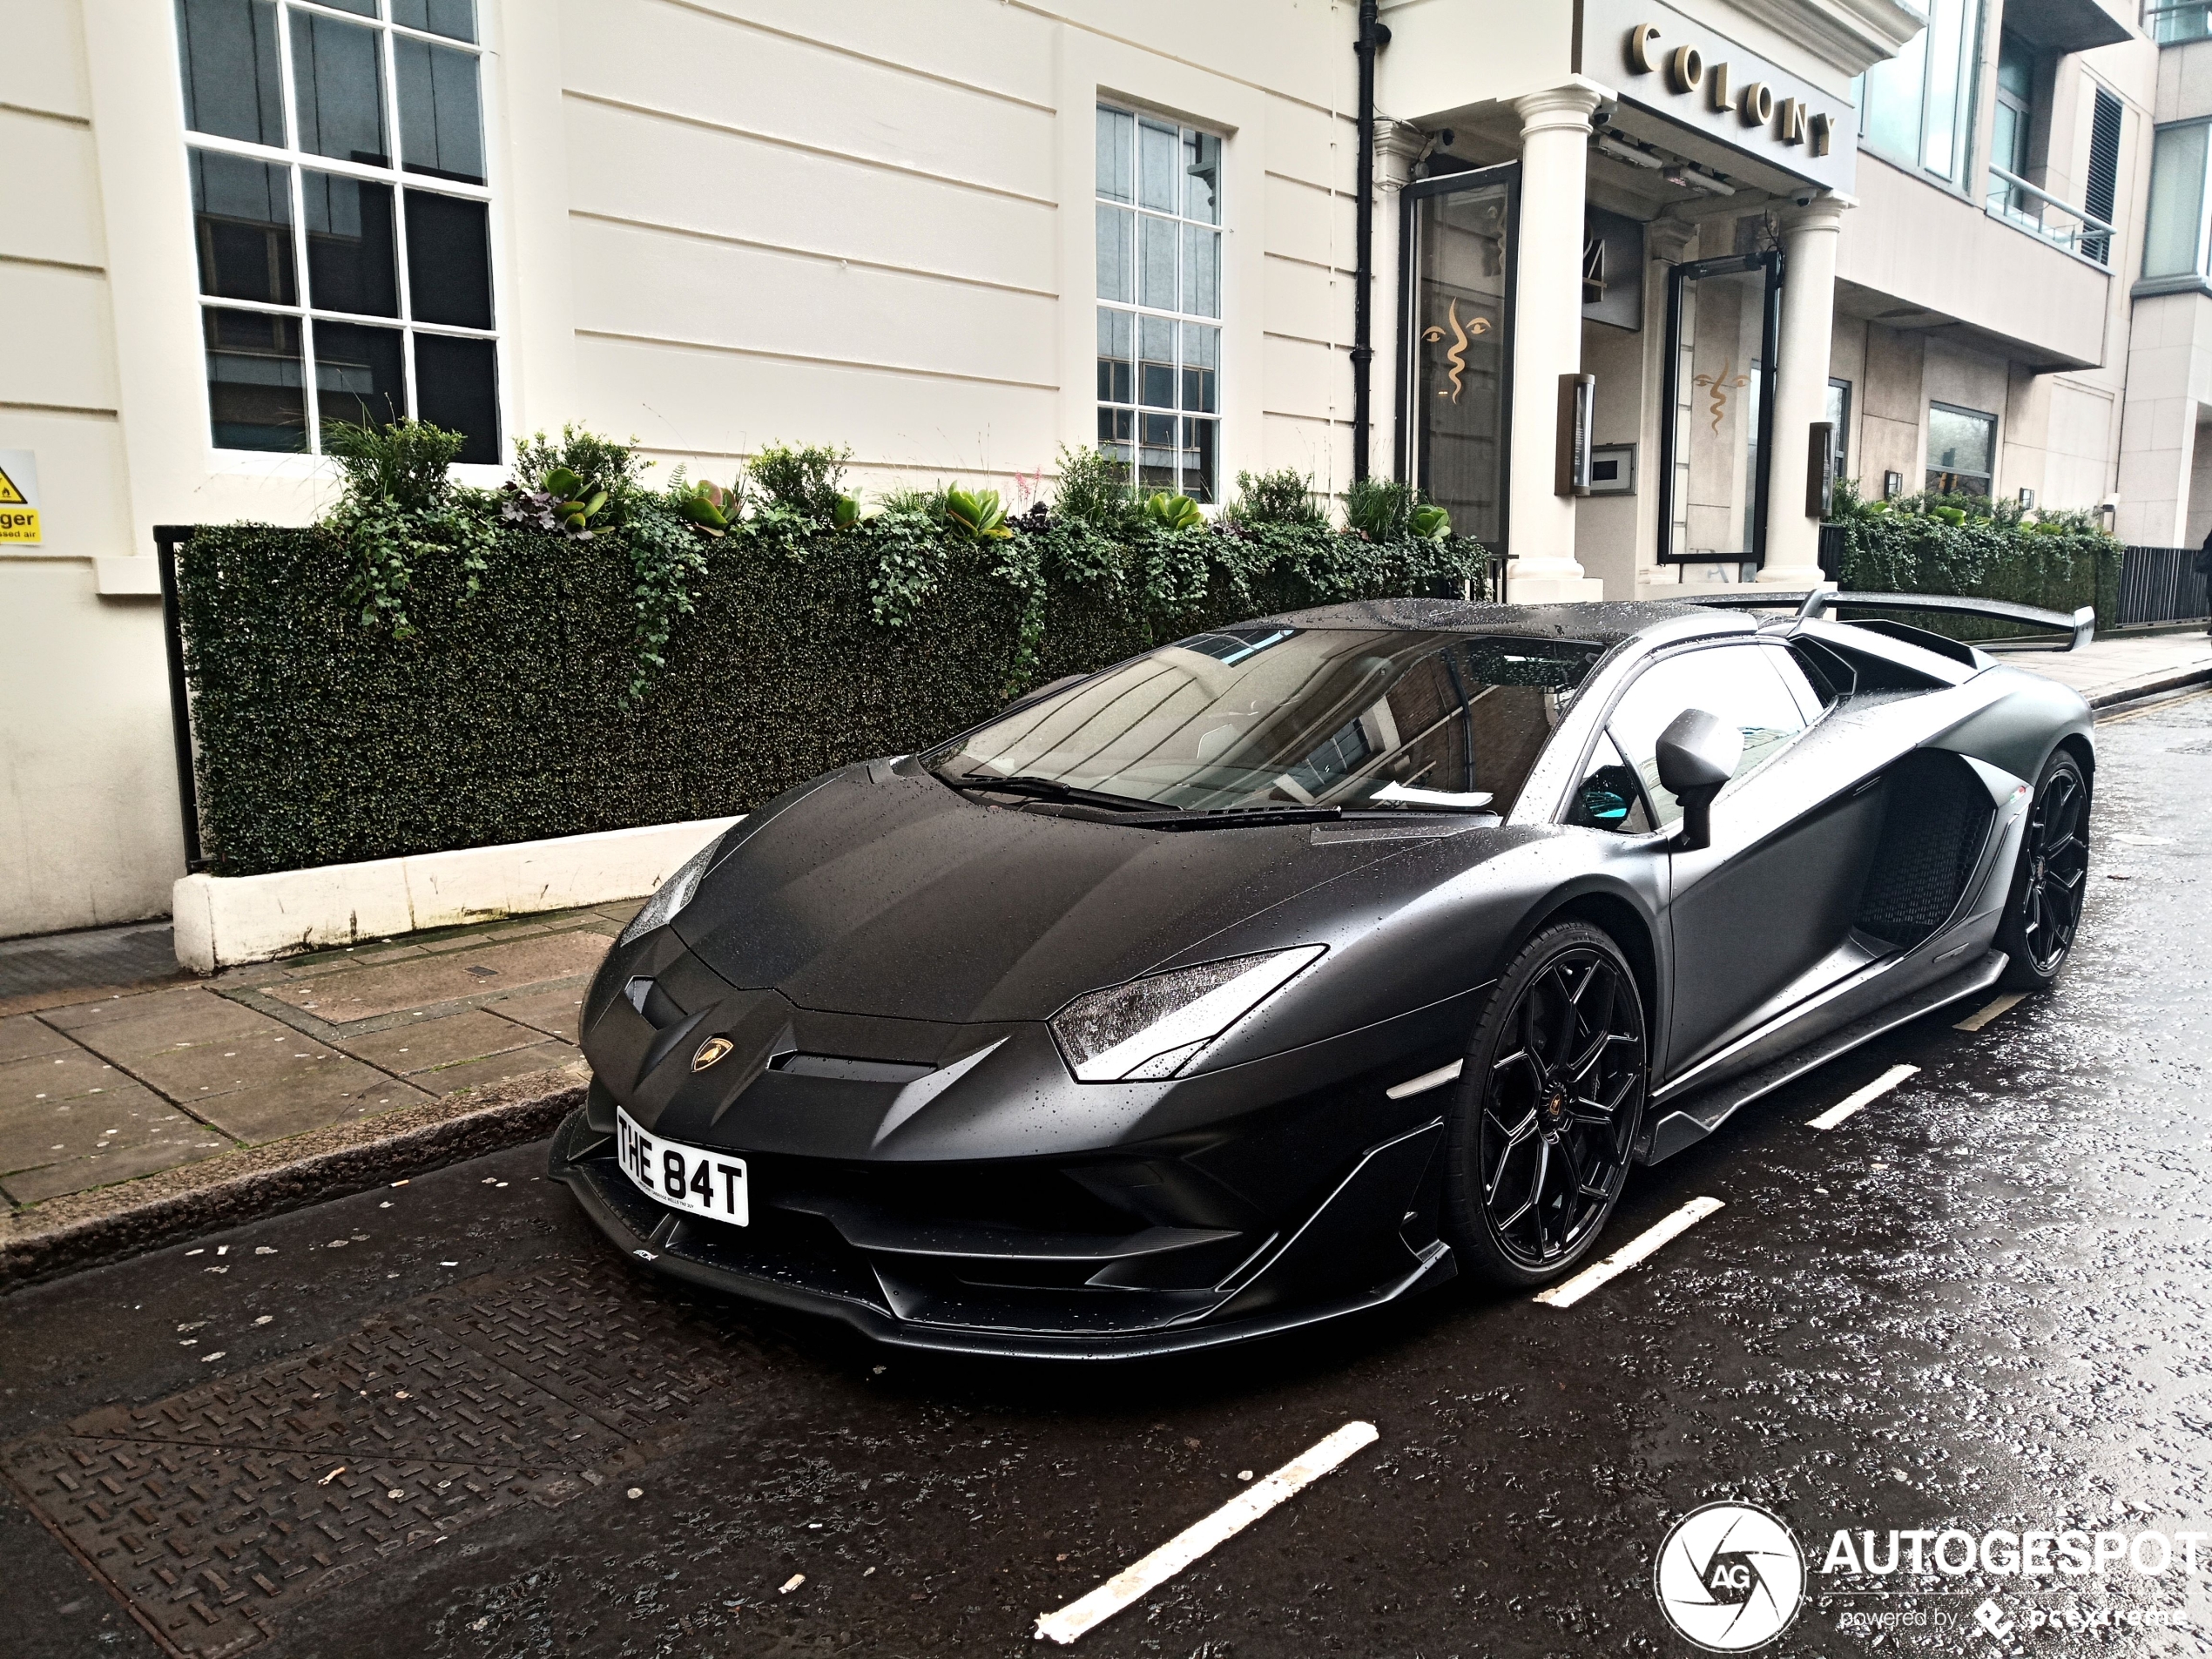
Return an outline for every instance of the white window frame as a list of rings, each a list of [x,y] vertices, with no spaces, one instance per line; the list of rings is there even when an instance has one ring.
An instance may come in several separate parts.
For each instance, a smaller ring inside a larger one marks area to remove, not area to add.
[[[1129,211],[1136,236],[1131,248],[1133,296],[1125,301],[1100,294],[1093,271],[1093,311],[1119,313],[1131,317],[1130,398],[1126,402],[1101,396],[1094,384],[1094,409],[1130,415],[1129,480],[1140,498],[1163,488],[1143,483],[1143,422],[1148,412],[1157,418],[1164,414],[1177,421],[1175,490],[1187,495],[1197,469],[1185,464],[1194,448],[1185,441],[1191,419],[1211,421],[1213,440],[1213,476],[1209,495],[1193,497],[1216,507],[1226,497],[1223,361],[1228,336],[1228,136],[1210,127],[1159,113],[1102,94],[1095,100],[1096,111],[1130,118],[1136,125],[1137,145],[1132,199],[1123,203],[1099,192],[1096,155],[1092,169],[1094,212],[1101,206]],[[1194,135],[1212,138],[1221,148],[1214,179],[1217,213],[1212,221],[1190,218],[1180,201],[1174,214],[1142,205],[1142,131],[1146,123],[1176,130],[1179,157]],[[1169,220],[1177,228],[1177,308],[1170,310],[1141,302],[1142,222],[1148,218]],[[1165,411],[1142,402],[1142,320],[1147,316],[1171,322],[1176,334],[1175,408]],[[1188,273],[1184,267],[1185,226],[1216,234],[1216,314],[1207,315],[1184,308]],[[1193,325],[1212,329],[1215,344],[1211,409],[1194,414],[1181,408],[1186,363],[1184,350],[1187,327]],[[1101,432],[1091,440],[1102,453],[1109,453],[1108,438]]]
[[[502,329],[501,237],[493,203],[498,186],[495,151],[489,0],[476,0],[474,43],[391,22],[392,0],[374,0],[375,17],[310,0],[275,0],[284,145],[265,145],[198,131],[190,125],[182,38],[177,40],[174,84],[185,149],[219,152],[287,169],[296,303],[289,305],[227,298],[202,291],[196,225],[191,278],[199,310],[233,310],[288,317],[298,326],[307,446],[301,451],[244,449],[214,444],[204,323],[196,344],[202,358],[199,377],[212,448],[226,461],[298,455],[320,456],[320,410],[313,324],[316,320],[393,330],[401,334],[402,373],[408,412],[418,411],[415,341],[419,334],[488,341],[494,346],[494,405],[499,426],[494,448],[503,451],[511,425],[508,388],[513,374]],[[379,168],[301,149],[290,16],[294,12],[375,30],[382,73],[388,167]],[[347,313],[311,304],[303,169],[387,185],[393,196],[393,242],[398,316]],[[477,99],[486,184],[479,185],[407,170],[402,162],[395,42],[402,38],[473,54],[477,61]],[[482,329],[415,320],[406,218],[406,195],[410,189],[485,203],[493,327]]]

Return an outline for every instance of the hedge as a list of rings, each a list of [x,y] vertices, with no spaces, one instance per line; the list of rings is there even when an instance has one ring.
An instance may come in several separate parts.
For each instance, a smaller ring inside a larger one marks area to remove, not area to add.
[[[2094,606],[2102,625],[2117,619],[2122,554],[2121,544],[2075,514],[2054,514],[2033,523],[2010,509],[1979,516],[1939,499],[1916,498],[1898,504],[1847,502],[1838,517],[1845,534],[1839,584],[1859,591],[1957,595],[2011,601],[2069,613],[2084,605]],[[1903,619],[1959,639],[1981,640],[2019,636],[2019,625],[1942,613],[1917,613]]]
[[[242,524],[200,529],[179,553],[178,591],[209,869],[238,875],[742,813],[826,769],[876,755],[914,751],[976,722],[1025,686],[1094,669],[1206,626],[1345,598],[1482,590],[1483,555],[1474,543],[1407,537],[1379,545],[1354,534],[1275,526],[1242,532],[1132,530],[1118,543],[1092,532],[1023,529],[1012,543],[954,540],[922,550],[940,573],[907,591],[894,626],[880,623],[882,555],[867,533],[825,530],[773,550],[749,535],[707,543],[705,571],[641,698],[629,696],[637,666],[633,570],[617,543],[502,528],[472,578],[457,560],[421,560],[409,575],[407,636],[363,624],[352,552],[333,530]]]

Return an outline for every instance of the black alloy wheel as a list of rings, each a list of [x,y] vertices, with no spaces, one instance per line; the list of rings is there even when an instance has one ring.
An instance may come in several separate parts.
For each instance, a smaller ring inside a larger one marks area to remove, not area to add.
[[[1630,966],[1611,937],[1579,921],[1547,929],[1529,942],[1501,978],[1477,1025],[1450,1121],[1446,1230],[1465,1268],[1494,1284],[1521,1289],[1561,1277],[1591,1251],[1625,1185],[1645,1097],[1649,1057],[1642,999]]]
[[[2004,982],[2015,988],[2042,989],[2054,981],[2077,935],[2087,888],[2091,791],[2077,758],[2060,749],[2047,765],[2036,786],[2006,915],[1996,942],[2011,960]]]

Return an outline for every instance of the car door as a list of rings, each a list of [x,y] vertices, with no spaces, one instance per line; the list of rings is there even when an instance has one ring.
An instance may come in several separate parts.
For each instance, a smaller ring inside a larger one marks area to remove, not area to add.
[[[1701,708],[1740,728],[1745,745],[1737,772],[1713,805],[1711,845],[1687,853],[1666,842],[1673,896],[1668,917],[1671,993],[1662,1076],[1676,1076],[1740,1034],[1748,1018],[1793,987],[1811,994],[1806,981],[1850,936],[1854,909],[1879,827],[1879,802],[1874,794],[1837,794],[1821,779],[1784,762],[1820,708],[1818,699],[1786,651],[1766,643],[1737,640],[1662,657],[1628,687],[1608,719],[1608,735],[1642,784],[1655,828],[1669,829],[1682,815],[1679,803],[1659,784],[1655,753],[1658,736],[1685,708]]]

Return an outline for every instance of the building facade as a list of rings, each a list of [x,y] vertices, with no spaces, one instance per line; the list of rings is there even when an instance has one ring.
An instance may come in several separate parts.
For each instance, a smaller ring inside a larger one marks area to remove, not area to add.
[[[775,441],[847,445],[861,486],[941,480],[1035,492],[1063,445],[1093,444],[1125,459],[1140,484],[1221,501],[1240,471],[1294,466],[1334,493],[1365,466],[1414,480],[1512,560],[1513,597],[1629,597],[1691,581],[1804,583],[1816,574],[1817,481],[1831,467],[1872,495],[1939,486],[2111,512],[2127,539],[2171,544],[2212,524],[2212,447],[2196,442],[2212,401],[2211,57],[2202,3],[2138,15],[2132,0],[859,0],[832,9],[786,0],[20,0],[1,73],[0,271],[16,320],[0,384],[0,469],[37,522],[0,549],[0,936],[160,915],[183,862],[152,527],[240,519],[307,523],[335,496],[324,423],[410,413],[468,434],[467,473],[489,483],[516,437],[577,421],[715,479]]]

